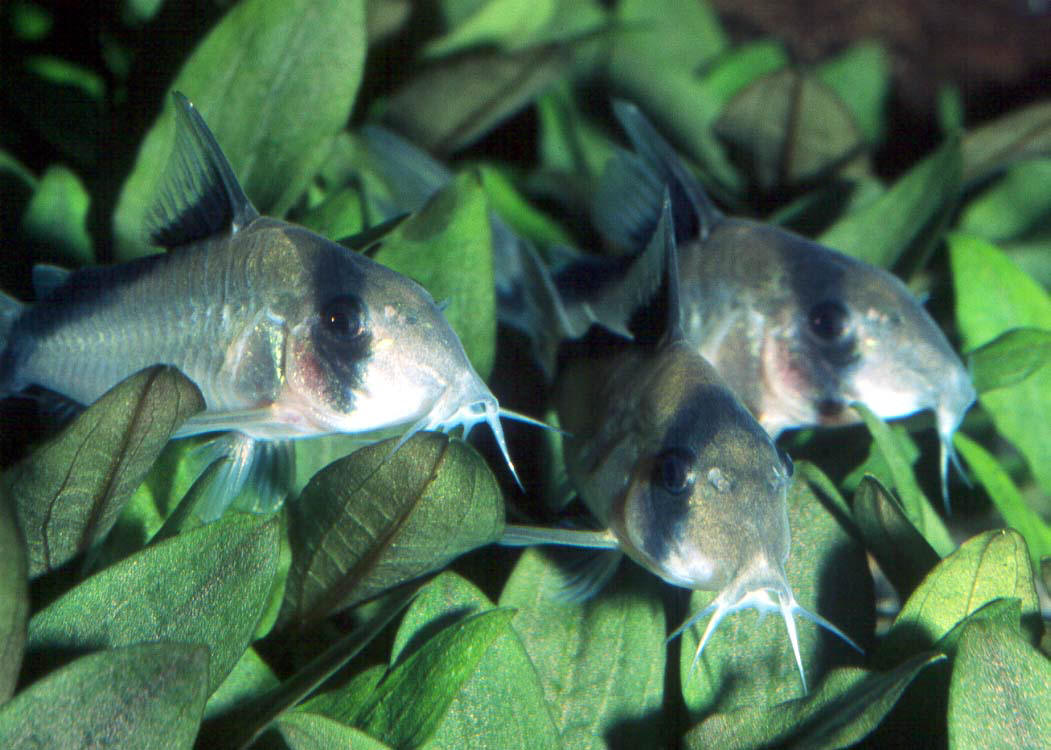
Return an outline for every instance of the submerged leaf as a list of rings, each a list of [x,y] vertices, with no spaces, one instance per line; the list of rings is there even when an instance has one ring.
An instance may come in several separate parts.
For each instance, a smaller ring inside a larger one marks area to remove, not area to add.
[[[1051,661],[1027,643],[1015,628],[987,620],[978,620],[968,625],[960,636],[949,688],[948,721],[949,742],[951,747],[990,747],[1000,745],[1015,747],[1046,747],[1051,730]]]
[[[75,173],[61,166],[49,167],[40,179],[35,192],[22,218],[22,234],[29,243],[44,250],[45,256],[68,265],[77,266],[88,264],[94,261],[92,241],[87,231],[87,222],[90,198],[82,183]]]
[[[29,651],[39,660],[77,652],[162,640],[205,645],[210,651],[209,694],[219,686],[247,648],[264,607],[274,578],[278,555],[278,519],[232,516],[149,548],[93,576],[35,615],[29,623]]]
[[[389,750],[390,746],[354,727],[348,726],[326,716],[302,711],[295,711],[284,714],[276,724],[282,738],[291,750],[330,750],[334,748],[351,748],[355,750]]]
[[[1018,160],[1037,155],[1051,154],[1051,101],[1045,99],[1009,112],[1001,117],[967,133],[963,141],[964,177],[967,183],[974,183]]]
[[[209,658],[207,648],[176,643],[151,643],[87,655],[33,684],[0,709],[0,745],[6,749],[116,747],[165,750],[192,748],[207,694]]]
[[[293,202],[313,174],[306,166],[317,163],[320,144],[340,130],[347,121],[359,87],[365,55],[364,0],[247,0],[235,4],[188,58],[171,87],[190,98],[214,132],[250,200],[264,213]],[[134,170],[124,184],[114,217],[118,256],[126,259],[150,252],[146,223],[161,175],[169,157],[174,132],[173,103],[165,96],[162,113],[143,141]]]
[[[961,214],[958,226],[960,230],[994,241],[1010,240],[1037,226],[1051,214],[1051,159],[1045,158],[1025,162],[1012,166],[1003,177],[987,190],[969,202],[966,208]]]
[[[968,356],[974,387],[979,393],[1012,386],[1022,382],[1045,366],[1051,364],[1051,330],[1032,328],[1013,328],[974,350]]]
[[[536,668],[553,718],[566,748],[600,748],[612,743],[624,746],[660,746],[661,720],[658,711],[662,704],[666,656],[664,608],[655,588],[662,583],[637,566],[624,563],[615,578],[593,598],[585,602],[569,602],[558,599],[568,583],[565,558],[536,548],[525,550],[505,586],[499,603],[519,609],[512,625]]]
[[[857,124],[870,144],[880,140],[883,134],[885,117],[883,112],[891,80],[890,62],[889,57],[880,44],[875,42],[862,42],[852,46],[839,56],[822,63],[816,71],[818,78],[833,90],[852,113]]]
[[[497,540],[503,529],[503,502],[499,487],[482,458],[470,446],[438,433],[419,433],[392,454],[396,441],[391,439],[360,450],[318,472],[290,508],[290,535],[293,558],[281,620],[310,621],[368,599],[387,589],[440,568],[459,555]]]
[[[856,668],[841,668],[831,671],[814,692],[804,697],[784,702],[772,708],[765,705],[745,706],[731,712],[715,714],[690,730],[684,739],[686,748],[718,748],[726,750],[781,746],[816,748],[844,748],[861,741],[876,728],[920,672],[930,665],[946,658],[942,655],[927,652],[914,656],[889,672],[874,672]]]
[[[0,706],[14,693],[22,662],[29,606],[27,579],[27,563],[24,545],[4,493],[0,490]]]
[[[104,537],[174,431],[190,416],[205,408],[198,388],[172,367],[158,366],[139,372],[111,389],[54,438],[4,474],[3,479],[8,495],[14,502],[17,519],[26,539],[31,577],[57,568]]]

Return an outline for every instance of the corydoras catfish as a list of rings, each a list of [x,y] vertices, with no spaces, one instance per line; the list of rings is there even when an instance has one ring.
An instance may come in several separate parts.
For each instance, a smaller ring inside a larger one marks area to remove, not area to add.
[[[509,526],[503,543],[548,543],[615,548],[669,583],[689,589],[720,591],[711,606],[691,617],[675,634],[713,612],[698,646],[695,663],[719,623],[729,613],[749,607],[782,614],[805,690],[806,681],[793,617],[801,614],[854,644],[835,627],[797,603],[784,571],[790,548],[787,495],[792,473],[791,464],[711,365],[686,340],[680,325],[675,245],[668,211],[652,241],[663,246],[665,262],[658,296],[632,320],[633,341],[594,326],[585,338],[563,345],[555,385],[555,400],[562,427],[569,432],[563,443],[569,478],[587,507],[609,531],[600,533]]]
[[[642,248],[657,222],[661,194],[670,190],[680,263],[685,337],[719,370],[771,436],[791,427],[852,424],[860,418],[850,404],[859,401],[882,418],[893,418],[932,408],[941,444],[942,491],[947,501],[946,477],[952,437],[976,396],[968,374],[937,325],[900,280],[892,274],[773,225],[722,216],[671,148],[633,105],[617,101],[614,110],[637,153],[620,152],[608,165],[596,200],[595,223],[615,245]]]
[[[65,271],[51,267],[34,268],[37,303],[29,307],[0,294],[0,397],[34,384],[86,405],[133,372],[155,364],[173,364],[199,386],[207,411],[187,422],[177,436],[232,430],[239,436],[228,448],[232,466],[220,492],[201,515],[215,518],[267,455],[291,452],[288,440],[337,433],[368,433],[395,428],[403,431],[403,441],[417,431],[489,424],[510,467],[496,399],[469,363],[464,348],[427,291],[412,280],[301,227],[260,215],[245,195],[215,139],[191,102],[175,93],[176,137],[156,211],[155,242],[171,251],[114,266]],[[279,489],[260,504],[272,506],[284,498]]]

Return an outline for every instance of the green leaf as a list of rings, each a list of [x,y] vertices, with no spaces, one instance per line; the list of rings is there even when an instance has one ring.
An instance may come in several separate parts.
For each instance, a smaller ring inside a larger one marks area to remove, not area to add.
[[[747,705],[771,706],[802,694],[799,673],[781,616],[770,616],[757,623],[756,614],[746,611],[728,616],[720,625],[705,648],[695,670],[691,667],[706,620],[688,629],[682,636],[680,667],[683,696],[692,717],[700,717],[716,711],[725,712]],[[864,647],[870,641],[874,625],[874,597],[864,549],[829,512],[801,476],[796,478],[788,497],[791,544],[785,571],[799,605],[828,619]],[[833,635],[801,618],[797,618],[800,653],[810,683],[817,683],[822,670],[858,660],[855,652]],[[706,607],[718,592],[695,592],[690,596],[689,613]]]
[[[92,241],[87,231],[87,221],[90,197],[76,174],[62,166],[52,166],[43,174],[22,218],[22,235],[35,247],[46,248],[44,256],[72,266],[86,265],[95,262]]]
[[[746,706],[731,712],[715,714],[690,730],[684,738],[686,748],[719,748],[723,750],[769,747],[844,748],[860,742],[876,728],[920,672],[930,665],[945,659],[944,655],[928,653],[916,655],[889,672],[876,672],[855,668],[839,668],[830,672],[815,691],[804,697],[782,703],[773,708],[764,705]]]
[[[539,679],[528,654],[512,628],[497,637],[481,659],[473,675],[464,682],[436,732],[426,746],[430,750],[462,748],[474,745],[506,749],[561,748],[559,733],[552,720]],[[416,644],[444,623],[473,614],[492,610],[494,606],[474,585],[452,572],[443,572],[426,587],[406,614],[397,633],[390,660],[395,663]]]
[[[28,58],[24,64],[27,71],[54,85],[75,88],[92,100],[101,100],[105,93],[105,84],[101,76],[87,68],[60,58],[47,55],[39,55]]]
[[[554,16],[557,3],[553,0],[487,0],[477,4],[470,15],[462,19],[448,32],[429,42],[423,47],[422,54],[428,57],[437,57],[461,51],[475,46],[494,45],[503,48],[517,48],[531,43]]]
[[[851,405],[864,420],[888,468],[890,482],[897,493],[903,510],[910,523],[920,532],[938,555],[943,557],[953,551],[956,545],[944,523],[931,506],[918,484],[909,460],[903,451],[900,442],[887,424],[863,404],[857,403]]]
[[[834,91],[851,112],[866,141],[870,143],[881,141],[884,129],[884,108],[890,85],[890,64],[887,54],[880,43],[872,42],[861,42],[854,45],[838,56],[824,62],[817,68],[816,73],[820,80]]]
[[[403,222],[384,239],[374,259],[422,284],[437,301],[449,303],[443,314],[460,338],[476,371],[484,378],[489,375],[495,355],[496,318],[492,260],[492,245],[486,197],[477,176],[468,174],[457,177],[452,184],[436,193],[420,211]]]
[[[1029,327],[1051,330],[1051,296],[996,247],[982,240],[961,234],[951,234],[948,239],[956,303],[956,316],[965,349],[973,349],[1014,328]],[[1026,459],[1033,474],[1045,492],[1051,492],[1051,368],[1042,368],[1023,381],[1009,387],[983,393],[979,397],[981,405],[992,417],[998,431],[1015,445]]]
[[[348,725],[353,725],[361,710],[389,669],[386,664],[377,664],[358,673],[337,689],[317,694],[294,709],[296,712],[300,711],[322,715]]]
[[[262,659],[254,648],[249,647],[242,655],[228,675],[209,697],[204,710],[204,718],[208,719],[232,710],[236,706],[276,688],[280,684],[278,679],[269,666]]]
[[[878,199],[844,216],[820,236],[820,242],[847,254],[880,267],[891,268],[904,256],[924,256],[925,252],[916,252],[915,247],[929,244],[933,230],[938,229],[954,208],[961,182],[960,138],[951,135],[938,150],[914,166]]]
[[[664,608],[655,588],[664,584],[634,564],[623,563],[615,578],[595,597],[585,602],[564,602],[558,598],[570,580],[566,557],[555,557],[559,550],[542,551],[533,547],[524,551],[505,586],[499,604],[516,607],[519,612],[512,624],[537,670],[550,711],[566,748],[598,748],[614,742],[625,747],[660,746],[661,721],[659,711],[662,704],[666,656]]]
[[[499,608],[469,616],[444,628],[391,669],[362,708],[356,723],[369,734],[379,738],[394,747],[417,747],[425,743],[439,727],[450,705],[465,683],[475,672],[481,660],[496,639],[507,632],[515,610],[508,608]]]
[[[997,242],[1014,238],[1037,226],[1051,214],[1051,159],[1046,158],[1027,161],[1012,166],[1002,178],[976,198],[969,202],[959,219],[958,226],[959,230]]]
[[[960,637],[949,686],[948,723],[950,747],[989,747],[1006,744],[1015,747],[1046,747],[1051,731],[1051,662],[1028,644],[1014,628],[987,620],[979,620],[970,624]]]
[[[991,341],[977,348],[967,356],[974,386],[979,393],[1012,386],[1022,382],[1051,362],[1051,330],[1032,328],[1015,328],[1001,334]]]
[[[1002,598],[993,600],[983,605],[961,620],[935,644],[935,650],[952,657],[956,654],[961,636],[967,629],[970,624],[978,620],[987,620],[1020,633],[1021,621],[1021,601],[1016,598]]]
[[[320,155],[319,146],[338,132],[347,121],[359,87],[365,55],[364,0],[247,0],[234,4],[185,62],[171,88],[183,92],[197,107],[222,146],[249,198],[264,213],[289,205],[305,188]],[[162,113],[143,141],[134,170],[123,186],[114,218],[118,257],[125,259],[150,253],[146,224],[173,141],[173,103],[166,95]]]
[[[192,748],[207,694],[209,658],[207,648],[175,643],[151,643],[87,655],[33,684],[0,709],[0,745],[9,750],[41,748],[134,747],[142,750]]]
[[[0,489],[0,706],[14,693],[23,657],[29,604],[27,578],[27,562],[25,548],[4,493]]]
[[[1010,111],[993,121],[966,133],[963,142],[964,179],[967,184],[978,182],[1015,161],[1036,155],[1046,155],[1051,153],[1051,102],[1045,99]]]
[[[3,474],[3,483],[14,502],[17,519],[27,542],[30,577],[57,568],[104,537],[174,431],[190,416],[205,408],[198,388],[172,367],[157,366],[133,375],[107,392],[62,432]]]
[[[278,519],[233,516],[149,548],[93,576],[35,615],[29,623],[29,650],[38,659],[59,654],[163,640],[206,645],[210,651],[209,694],[219,686],[246,650],[270,592],[278,557]]]
[[[388,750],[390,746],[358,729],[338,722],[325,716],[301,711],[286,713],[276,724],[281,736],[291,750],[330,750],[334,748],[351,748],[355,750]]]
[[[1011,597],[1020,599],[1023,617],[1031,617],[1040,610],[1025,541],[1017,532],[1008,529],[990,531],[973,537],[935,567],[906,601],[881,645],[877,655],[882,663],[892,663],[904,655],[930,648],[962,619],[994,599]]]
[[[1051,554],[1051,526],[1029,507],[1007,473],[990,453],[981,446],[961,433],[956,433],[954,443],[979,483],[985,488],[990,498],[1003,517],[1006,525],[1018,531],[1026,541],[1034,566],[1038,566],[1041,558]]]
[[[894,496],[873,476],[865,475],[854,494],[853,515],[864,538],[866,546],[876,559],[884,573],[902,598],[906,598],[941,559],[939,555],[910,521]]]
[[[754,81],[764,76],[775,72],[788,64],[788,54],[782,44],[769,40],[763,40],[734,47],[711,63],[704,73],[705,88],[714,96],[716,105],[720,108],[724,106],[742,89]]]
[[[39,41],[49,36],[54,24],[54,19],[49,11],[32,2],[16,2],[11,5],[11,26],[16,37],[24,41]]]
[[[813,180],[842,164],[857,153],[862,145],[861,134],[850,112],[834,92],[814,76],[794,68],[786,68],[766,75],[744,88],[726,104],[714,125],[715,132],[735,150],[762,190],[770,190],[779,185],[792,185]]]
[[[537,100],[537,111],[539,122],[539,157],[542,168],[559,175],[565,180],[578,176],[582,177],[582,182],[599,177],[607,162],[614,155],[614,144],[606,133],[585,117],[568,84],[561,84],[555,86]],[[526,232],[522,233],[544,243],[540,237]],[[500,211],[500,203],[494,199],[494,206]],[[504,215],[505,219],[515,226],[508,216]]]
[[[554,245],[571,246],[573,241],[568,232],[546,215],[528,203],[517,190],[506,172],[484,164],[478,169],[486,194],[493,209],[510,227],[516,235],[530,239],[542,245]]]
[[[290,509],[290,535],[293,557],[282,620],[310,621],[363,601],[387,589],[440,568],[459,555],[496,540],[502,534],[504,511],[500,489],[482,458],[470,446],[439,433],[418,433],[394,453],[395,439],[364,448],[317,473]]]

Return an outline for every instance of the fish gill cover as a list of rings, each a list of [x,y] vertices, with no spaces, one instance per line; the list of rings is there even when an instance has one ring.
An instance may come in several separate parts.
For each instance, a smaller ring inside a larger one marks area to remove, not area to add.
[[[506,228],[556,265],[566,244],[594,253],[611,252],[587,217],[607,162],[627,147],[610,102],[630,99],[674,147],[723,213],[778,224],[897,274],[918,298],[968,367],[979,398],[952,439],[971,484],[950,472],[951,516],[942,509],[938,436],[929,412],[886,423],[863,409],[864,425],[788,431],[777,442],[796,462],[787,508],[792,543],[785,571],[799,604],[835,623],[866,649],[862,657],[807,622],[799,622],[799,644],[810,690],[804,694],[780,618],[726,617],[694,669],[690,667],[704,623],[667,642],[667,634],[716,595],[673,588],[636,565],[622,564],[602,590],[584,602],[561,595],[590,560],[574,550],[496,548],[506,518],[534,524],[588,526],[588,518],[567,495],[557,436],[509,424],[506,435],[527,493],[517,491],[488,437],[478,448],[433,432],[360,449],[341,436],[298,442],[293,496],[276,513],[197,521],[193,438],[164,443],[202,404],[195,386],[171,369],[151,369],[122,383],[59,429],[46,398],[9,398],[0,405],[0,746],[75,746],[104,740],[121,747],[746,747],[924,743],[1042,746],[1051,738],[1051,671],[1047,589],[1051,576],[1051,91],[1037,86],[983,98],[963,81],[947,84],[929,110],[939,112],[936,130],[918,128],[900,109],[893,44],[862,40],[833,55],[802,60],[779,38],[742,35],[704,3],[681,0],[442,0],[122,1],[71,14],[60,2],[17,0],[0,8],[0,220],[2,289],[30,301],[33,264],[105,265],[150,253],[147,218],[171,145],[171,89],[196,103],[258,210],[354,245],[426,286],[503,405],[540,416],[548,409],[541,373],[522,334],[498,324],[492,265]],[[408,191],[362,133],[366,124],[388,127],[443,161],[451,172]],[[0,336],[13,307],[3,299]]]

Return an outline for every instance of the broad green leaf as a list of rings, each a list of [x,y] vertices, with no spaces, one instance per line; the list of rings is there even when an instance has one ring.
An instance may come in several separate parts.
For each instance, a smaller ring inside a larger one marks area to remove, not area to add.
[[[504,508],[498,484],[482,458],[470,446],[439,433],[419,433],[394,452],[395,439],[364,448],[318,472],[290,508],[290,535],[293,557],[282,620],[311,621],[370,598],[387,589],[440,568],[459,555],[496,540],[502,532]]]
[[[1003,517],[1006,525],[1018,531],[1025,539],[1035,567],[1041,558],[1051,554],[1051,526],[1029,507],[1008,474],[990,453],[979,444],[958,432],[953,440],[955,445],[974,474],[975,479],[985,488],[990,498]]]
[[[382,680],[361,710],[356,723],[369,734],[379,738],[394,747],[417,747],[426,743],[438,728],[452,702],[477,669],[480,662],[495,640],[508,632],[514,609],[500,608],[471,615],[444,628],[417,649],[400,660]]]
[[[0,706],[14,693],[22,662],[29,606],[26,553],[21,536],[4,493],[0,489]]]
[[[918,484],[910,462],[890,427],[863,404],[853,404],[867,426],[888,468],[890,484],[897,493],[906,516],[911,524],[920,532],[939,556],[943,557],[949,554],[956,546],[945,524],[931,506]]]
[[[660,745],[661,723],[659,709],[662,704],[666,656],[664,608],[655,588],[665,584],[635,565],[624,561],[614,580],[587,602],[566,602],[558,599],[573,576],[564,557],[555,557],[558,550],[546,551],[525,549],[504,588],[499,604],[516,607],[519,611],[512,625],[537,670],[550,711],[566,748],[601,748],[613,743],[626,747]]]
[[[421,52],[427,57],[438,57],[477,46],[492,45],[504,48],[517,48],[532,42],[540,30],[548,24],[556,10],[556,0],[487,0],[478,5],[468,17],[462,19],[446,33],[426,44]]]
[[[1051,215],[1051,158],[1026,161],[1012,166],[1002,178],[978,197],[970,201],[961,215],[958,224],[959,230],[997,242],[1020,236]]]
[[[700,717],[716,711],[725,712],[747,705],[770,706],[803,694],[797,666],[782,618],[773,614],[757,622],[757,614],[748,610],[727,616],[710,639],[695,669],[693,665],[697,645],[708,620],[689,628],[682,636],[680,667],[683,696],[692,717]],[[870,641],[874,625],[874,597],[864,549],[827,510],[803,478],[797,476],[788,497],[791,544],[785,571],[799,605],[828,619],[864,647]],[[796,617],[801,657],[810,684],[817,684],[822,670],[858,661],[856,653],[836,637],[801,617]],[[689,613],[705,608],[718,592],[695,592],[690,596]]]
[[[539,159],[542,168],[560,175],[564,181],[578,177],[583,184],[598,177],[614,152],[614,145],[607,134],[586,118],[567,83],[555,86],[537,100],[537,111],[539,122]],[[522,233],[541,241],[540,237],[526,233]],[[494,200],[494,204],[499,211],[499,204]],[[506,214],[504,218],[514,225]]]
[[[235,4],[188,58],[170,88],[183,92],[197,107],[222,146],[249,198],[264,213],[291,202],[303,189],[311,176],[308,164],[318,165],[319,146],[345,126],[361,80],[365,50],[364,0],[247,0]],[[123,187],[114,218],[118,257],[126,259],[150,252],[146,223],[173,141],[173,103],[166,95],[162,113],[145,138],[133,171]]]
[[[22,218],[22,236],[35,247],[46,248],[43,252],[46,257],[74,266],[86,265],[94,261],[92,241],[87,231],[87,221],[90,197],[77,175],[65,167],[53,166],[46,171],[40,179],[35,192]]]
[[[207,648],[177,643],[150,643],[87,655],[31,685],[0,709],[0,745],[7,750],[38,748],[75,748],[102,747],[168,750],[192,748],[207,694],[209,660]]]
[[[956,316],[965,349],[973,349],[1014,328],[1029,327],[1051,330],[1051,296],[998,249],[985,241],[962,234],[953,234],[948,237],[956,303]],[[1034,476],[1045,492],[1051,492],[1051,368],[1042,368],[1014,386],[980,394],[980,403],[992,417],[998,431],[1015,445],[1026,459]]]
[[[960,139],[952,135],[938,150],[914,166],[877,200],[844,216],[820,236],[820,242],[847,254],[880,267],[890,268],[906,255],[924,256],[926,252],[916,252],[912,248],[929,244],[932,231],[938,229],[954,208],[961,181]]]
[[[516,51],[480,49],[435,62],[394,93],[386,103],[384,120],[429,152],[443,156],[467,146],[523,107],[569,70],[573,61],[573,45],[587,42],[568,43],[557,42],[537,45]]]
[[[435,734],[425,746],[430,750],[465,748],[473,745],[506,749],[560,748],[561,743],[535,669],[521,642],[512,628],[496,638],[480,661],[474,674],[463,683]],[[474,585],[452,572],[444,572],[428,584],[406,614],[395,638],[391,659],[394,663],[443,623],[479,612],[492,610],[494,606]]]
[[[828,502],[832,503],[836,510],[840,511],[846,517],[851,516],[851,507],[841,493],[834,482],[815,464],[809,461],[800,460],[795,462],[795,472],[801,479],[806,481],[811,487],[825,497]]]
[[[254,648],[249,647],[242,655],[228,675],[209,697],[204,710],[204,718],[210,718],[228,712],[236,706],[276,688],[280,684],[278,679],[269,666],[262,659]]]
[[[154,18],[163,4],[164,0],[122,0],[122,19],[130,25],[145,24]]]
[[[652,75],[673,68],[693,72],[727,48],[728,40],[717,15],[708,3],[689,0],[623,0],[617,4],[617,18],[625,30],[616,45],[615,55],[624,55],[624,59],[613,61],[614,77],[633,62],[635,68],[646,68],[645,73]],[[635,55],[634,61],[629,59],[629,55]]]
[[[966,133],[962,143],[963,149],[964,179],[967,184],[975,183],[1014,162],[1031,156],[1051,154],[1051,100],[1045,99],[1008,112],[996,120]]]
[[[720,108],[742,89],[762,76],[773,73],[786,66],[789,62],[787,52],[781,43],[769,40],[763,40],[734,47],[711,63],[704,72],[705,88],[710,91]]]
[[[1051,661],[1027,643],[1016,629],[987,620],[980,620],[970,624],[960,637],[949,686],[948,723],[949,741],[951,747],[1045,747],[1051,734]]]
[[[490,166],[482,166],[478,169],[486,194],[493,209],[518,236],[530,239],[542,245],[554,245],[571,246],[573,241],[567,231],[546,215],[528,203],[516,189],[507,173]]]
[[[851,112],[866,141],[875,144],[881,139],[884,128],[884,107],[890,83],[890,65],[887,54],[878,42],[862,42],[852,46],[840,55],[824,62],[815,71],[821,81],[832,89]]]
[[[105,84],[101,76],[89,69],[61,58],[45,55],[38,55],[27,58],[24,64],[28,71],[54,85],[74,88],[93,100],[101,100],[105,92]]]
[[[133,375],[107,392],[58,435],[4,473],[3,480],[27,544],[30,577],[57,568],[104,537],[174,431],[190,416],[205,408],[198,388],[172,367],[157,366]]]
[[[786,68],[766,75],[745,87],[726,104],[714,125],[715,132],[732,147],[761,189],[770,190],[779,185],[791,185],[816,179],[858,153],[862,143],[862,137],[852,115],[835,93],[813,75],[794,68]]]
[[[301,224],[334,241],[362,232],[365,227],[365,210],[363,197],[357,187],[347,187],[333,191],[320,203],[298,218]]]
[[[884,573],[902,598],[906,598],[941,559],[939,555],[910,521],[895,497],[873,476],[865,475],[854,494],[853,507],[853,516],[866,542],[866,546],[876,559]]]
[[[495,355],[496,325],[492,262],[492,244],[486,196],[476,175],[466,174],[456,178],[452,184],[436,193],[419,212],[403,222],[383,240],[373,259],[423,284],[437,301],[449,303],[443,312],[462,342],[475,369],[484,378],[489,375]]]
[[[1008,529],[990,531],[973,537],[935,567],[908,598],[882,643],[878,653],[881,663],[892,663],[904,655],[931,647],[961,620],[992,600],[1000,598],[1018,598],[1021,602],[1022,616],[1029,617],[1040,610],[1025,541],[1017,532]]]
[[[293,710],[322,715],[344,724],[353,725],[361,710],[387,672],[388,666],[384,664],[377,664],[358,673],[337,689],[317,694]]]
[[[358,729],[338,722],[325,716],[301,711],[286,713],[276,724],[282,738],[291,750],[330,750],[334,748],[351,748],[355,750],[388,750],[390,746]]]
[[[392,36],[402,29],[412,13],[414,5],[412,0],[366,0],[367,36],[370,45],[381,42]]]
[[[946,658],[929,652],[916,655],[890,671],[877,672],[856,668],[840,668],[831,671],[814,692],[804,697],[782,703],[773,708],[765,705],[745,706],[731,712],[715,714],[690,730],[684,738],[685,748],[717,748],[727,750],[763,747],[822,748],[847,748],[861,741],[876,728],[920,672],[930,665]]]
[[[935,644],[935,650],[952,657],[956,654],[961,636],[974,621],[983,620],[994,622],[998,625],[1020,632],[1021,622],[1021,601],[1016,598],[1004,598],[991,600],[961,620]]]
[[[11,26],[15,36],[24,41],[39,41],[49,36],[54,24],[52,13],[33,2],[23,1],[18,1],[11,4],[10,9]]]
[[[1051,364],[1051,330],[1032,328],[1015,328],[1007,331],[971,352],[968,357],[974,387],[979,393],[1012,386],[1023,381],[1046,365]]]
[[[52,655],[163,640],[206,645],[210,651],[209,694],[219,686],[246,650],[272,587],[278,555],[278,520],[232,515],[220,521],[149,548],[93,576],[36,614],[30,621],[28,651],[40,659]]]

